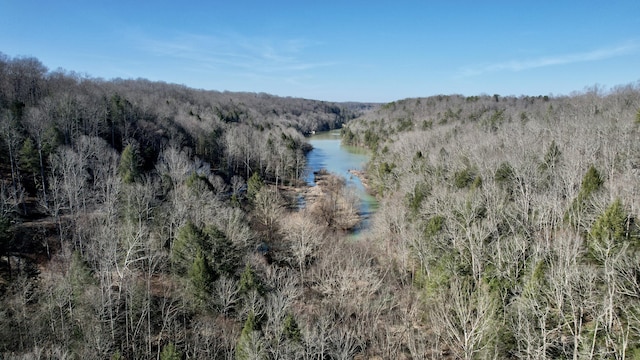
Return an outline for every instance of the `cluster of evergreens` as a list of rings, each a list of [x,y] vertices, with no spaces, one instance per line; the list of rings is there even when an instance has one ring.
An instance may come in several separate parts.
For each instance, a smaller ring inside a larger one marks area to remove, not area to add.
[[[299,312],[293,309],[293,301],[301,301],[298,271],[302,271],[321,243],[325,229],[306,219],[289,218],[288,229],[296,229],[301,235],[280,229],[280,222],[298,200],[280,189],[301,184],[309,146],[304,139],[304,133],[337,128],[371,106],[366,104],[340,104],[259,94],[204,91],[177,85],[139,80],[99,80],[60,70],[51,72],[35,58],[11,58],[1,55],[0,60],[0,282],[0,358],[172,358],[177,355],[193,358],[227,358],[254,351],[271,352],[254,334],[259,330],[270,334],[269,345],[280,347],[277,351],[302,351]]]
[[[640,357],[640,229],[637,220],[640,201],[640,88],[637,84],[618,87],[606,93],[596,87],[564,97],[441,96],[393,102],[346,125],[343,131],[345,141],[371,148],[375,156],[368,166],[369,181],[382,202],[369,240],[384,246],[398,278],[404,278],[419,302],[415,316],[407,319],[421,335],[413,334],[419,350],[410,355],[438,358],[612,358],[619,359]]]
[[[0,58],[0,357],[10,359],[98,358],[102,359],[179,358],[249,359],[612,358],[640,357],[640,231],[637,220],[640,197],[640,87],[631,84],[605,93],[597,88],[563,97],[440,96],[389,103],[372,112],[370,104],[339,104],[250,93],[220,93],[143,80],[100,80],[62,71],[48,71],[36,58]],[[300,185],[308,147],[303,134],[343,126],[343,141],[371,149],[373,157],[367,169],[368,183],[381,202],[368,230],[353,238],[342,232],[352,220],[353,198],[340,179],[325,174],[324,191],[313,205],[301,210],[291,187]]]

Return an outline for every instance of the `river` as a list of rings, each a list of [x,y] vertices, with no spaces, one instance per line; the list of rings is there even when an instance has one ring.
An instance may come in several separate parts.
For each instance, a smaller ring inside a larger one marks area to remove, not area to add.
[[[307,155],[307,165],[305,170],[306,180],[309,185],[314,186],[314,172],[323,169],[336,174],[345,178],[348,185],[354,186],[360,200],[360,212],[363,217],[363,221],[359,227],[355,232],[362,231],[368,227],[371,214],[377,209],[377,202],[375,198],[366,192],[365,188],[360,180],[357,176],[352,175],[349,171],[354,169],[363,170],[364,166],[370,159],[369,152],[364,149],[350,146],[341,145],[340,129],[331,131],[318,133],[308,138],[308,142],[314,147]]]

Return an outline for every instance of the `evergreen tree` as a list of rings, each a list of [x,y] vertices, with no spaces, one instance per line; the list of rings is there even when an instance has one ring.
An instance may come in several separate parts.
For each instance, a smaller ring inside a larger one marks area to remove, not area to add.
[[[213,272],[210,267],[207,259],[200,249],[198,249],[188,274],[193,290],[195,298],[200,302],[206,302],[206,300],[209,295],[214,278]]]
[[[186,224],[179,228],[171,250],[171,259],[176,271],[180,274],[184,274],[189,268],[197,254],[198,251],[204,251],[203,246],[205,242],[205,234],[196,225],[189,221]]]
[[[596,168],[592,164],[583,178],[580,190],[577,196],[572,203],[568,211],[565,213],[564,220],[573,226],[578,228],[580,217],[588,211],[590,207],[589,201],[594,193],[600,189],[604,182]]]
[[[215,226],[212,225],[205,228],[204,232],[207,237],[208,249],[212,257],[210,260],[212,268],[219,274],[225,274],[231,277],[234,273],[237,265],[239,261],[238,250],[231,240],[220,230]]]
[[[546,155],[545,153],[543,164],[540,166],[545,170],[553,168],[560,160],[561,152],[554,139],[548,149]]]
[[[494,179],[499,188],[505,191],[509,199],[512,199],[515,185],[516,176],[512,167],[507,161],[502,162],[496,170],[494,175]]]
[[[95,282],[90,269],[83,259],[79,251],[73,251],[72,258],[69,267],[68,275],[73,289],[73,293],[75,297],[79,300],[87,286],[95,283]]]
[[[139,157],[136,150],[133,145],[130,144],[126,146],[121,155],[120,162],[118,168],[118,172],[122,179],[124,183],[133,183],[140,174],[140,170]]]
[[[163,347],[162,351],[160,354],[160,360],[180,360],[182,357],[181,353],[178,351],[173,343],[169,343]]]
[[[252,350],[252,336],[254,336],[254,331],[256,330],[255,317],[254,313],[250,312],[245,322],[239,338],[236,345],[236,349],[235,356],[236,360],[246,360],[251,359]]]
[[[620,199],[616,199],[594,223],[589,233],[589,250],[593,255],[600,249],[617,249],[621,244],[629,235],[626,228],[627,220],[627,215],[624,210]]]
[[[501,185],[505,185],[514,180],[515,178],[514,172],[512,166],[507,162],[502,162],[499,166],[495,173],[494,178],[497,183]]]
[[[27,137],[24,142],[20,150],[20,155],[19,159],[20,167],[22,171],[35,177],[38,171],[39,167],[39,159],[37,150],[31,138]]]
[[[595,192],[601,187],[604,182],[600,174],[596,168],[592,164],[585,175],[581,184],[581,190],[580,188],[579,198],[585,199]]]
[[[264,183],[258,172],[254,172],[247,182],[247,195],[250,200],[253,200],[260,191],[264,185]]]
[[[284,320],[284,334],[285,338],[295,342],[301,342],[301,333],[298,325],[295,318],[292,314],[287,314]]]
[[[241,276],[239,285],[239,289],[241,294],[245,294],[253,290],[260,292],[260,287],[258,281],[255,276],[249,264],[247,264]]]

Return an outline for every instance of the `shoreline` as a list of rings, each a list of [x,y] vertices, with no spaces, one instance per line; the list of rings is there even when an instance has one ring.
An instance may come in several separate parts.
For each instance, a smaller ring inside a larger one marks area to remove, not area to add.
[[[356,211],[354,206],[342,193],[345,182],[345,178],[333,173],[320,171],[314,174],[315,176],[314,181],[315,185],[306,184],[288,188],[302,200],[298,202],[297,212],[306,209],[316,214],[321,219],[329,220],[327,225],[341,231],[350,232],[357,228],[364,221],[364,216],[360,211]]]
[[[376,192],[371,188],[368,177],[367,176],[365,171],[356,169],[349,169],[348,172],[359,179],[365,190],[369,195],[375,196]]]

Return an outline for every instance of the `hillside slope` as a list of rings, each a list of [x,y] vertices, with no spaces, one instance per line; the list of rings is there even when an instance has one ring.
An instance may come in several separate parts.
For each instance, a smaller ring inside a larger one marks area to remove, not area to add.
[[[225,358],[389,359],[556,358],[628,358],[640,355],[640,230],[637,219],[640,202],[640,88],[636,85],[620,86],[607,93],[594,89],[564,97],[436,96],[384,104],[332,103],[259,94],[204,91],[142,79],[104,81],[61,71],[49,72],[36,58],[0,58],[0,357],[9,359],[50,358]],[[367,182],[381,203],[368,232],[348,238],[334,219],[347,220],[352,196],[342,180],[327,173],[322,191],[315,191],[317,206],[299,210],[298,199],[307,148],[305,132],[342,127],[343,141],[371,149],[373,156],[366,172]]]
[[[640,263],[640,229],[638,222],[640,199],[640,87],[629,84],[603,94],[593,90],[566,97],[488,97],[439,96],[393,102],[344,126],[343,140],[373,149],[374,155],[367,172],[371,186],[380,197],[380,208],[374,220],[370,241],[381,245],[400,278],[407,279],[421,303],[414,317],[407,320],[424,328],[422,335],[414,340],[422,347],[453,358],[621,358],[639,355]]]
[[[282,326],[310,341],[317,335],[307,328],[300,334],[295,321],[313,314],[292,309],[293,303],[302,301],[301,271],[329,245],[341,239],[332,230],[317,224],[312,215],[294,215],[297,198],[288,196],[289,186],[301,185],[308,146],[303,134],[337,128],[375,105],[371,104],[335,103],[258,94],[206,91],[142,79],[105,81],[63,71],[50,71],[36,59],[0,57],[0,321],[0,357],[157,358],[164,348],[193,357],[227,357],[235,352],[242,327],[252,314],[259,322],[254,326],[270,336],[281,336]],[[286,351],[299,353],[305,349],[297,340],[286,347]]]

